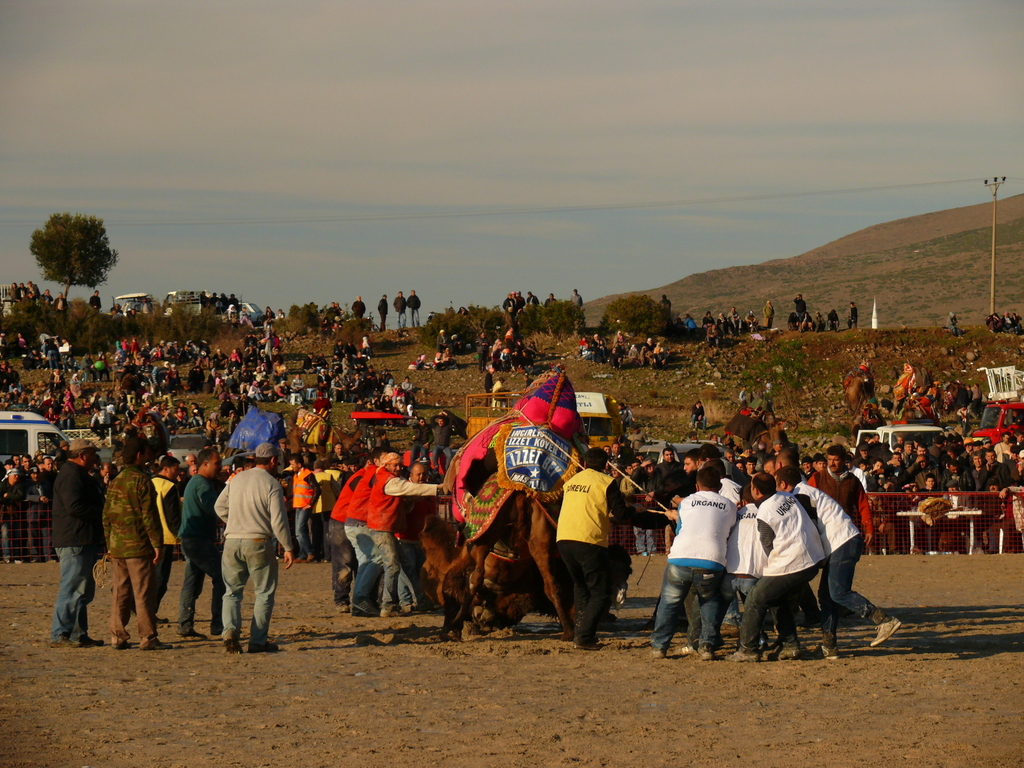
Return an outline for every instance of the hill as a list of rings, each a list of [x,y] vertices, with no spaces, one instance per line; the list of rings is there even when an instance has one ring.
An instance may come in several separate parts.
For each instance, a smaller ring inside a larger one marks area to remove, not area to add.
[[[802,291],[811,312],[837,309],[842,318],[851,299],[860,307],[862,327],[869,324],[872,299],[878,299],[880,328],[944,324],[948,311],[956,311],[963,323],[980,324],[988,312],[991,241],[991,203],[929,213],[869,227],[795,257],[693,274],[671,284],[632,292],[647,294],[659,300],[664,293],[672,301],[674,314],[692,313],[696,319],[710,308],[716,314],[736,305],[742,314],[751,309],[759,314],[766,300],[771,299],[783,323],[793,307],[792,298]],[[1001,200],[998,205],[996,310],[1024,309],[1018,298],[1024,275],[1024,262],[1019,258],[1024,242],[1024,194]],[[589,323],[598,323],[607,305],[623,293],[599,298],[585,305]]]

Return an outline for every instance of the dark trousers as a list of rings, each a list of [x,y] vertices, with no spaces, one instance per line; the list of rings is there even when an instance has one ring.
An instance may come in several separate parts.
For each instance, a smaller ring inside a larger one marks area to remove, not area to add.
[[[796,596],[817,574],[818,566],[816,565],[801,571],[779,576],[763,576],[746,597],[743,616],[740,628],[740,650],[751,653],[757,653],[761,629],[765,615],[769,608],[776,608],[776,625],[783,648],[794,649],[799,647],[795,621],[790,605],[790,599]]]
[[[157,589],[156,597],[155,612],[159,614],[159,608],[163,598],[167,591],[172,565],[175,555],[175,546],[166,544],[161,547],[161,554],[159,562],[156,565]]]
[[[346,534],[345,523],[330,519],[328,541],[330,550],[331,570],[331,582],[335,605],[350,605],[352,587],[357,568],[357,561],[354,549]]]
[[[319,562],[325,560],[325,527],[323,522],[325,517],[329,518],[329,514],[314,514],[310,515],[310,522],[312,553],[315,560]]]
[[[205,576],[209,576],[212,584],[211,621],[210,630],[215,637],[223,633],[222,615],[225,586],[221,573],[222,556],[214,541],[195,538],[182,538],[181,549],[186,558],[185,573],[179,602],[178,627],[178,634],[186,634],[194,629],[196,602],[202,591]]]
[[[595,643],[598,623],[610,605],[610,561],[607,548],[598,545],[574,541],[564,540],[557,543],[558,549],[569,572],[574,586],[575,642],[579,644]]]

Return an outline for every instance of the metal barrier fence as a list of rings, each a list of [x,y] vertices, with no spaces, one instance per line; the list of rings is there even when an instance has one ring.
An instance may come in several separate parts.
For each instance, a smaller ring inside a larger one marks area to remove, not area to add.
[[[876,534],[868,551],[881,554],[954,553],[971,554],[980,550],[990,553],[1024,553],[1024,493],[1000,492],[927,493],[882,493],[868,494]],[[922,502],[933,498],[948,500],[952,509],[930,521],[924,518],[920,509]]]
[[[873,554],[972,553],[980,550],[990,553],[1023,553],[1024,547],[1024,493],[963,493],[882,493],[867,494],[876,532],[868,551]],[[1,537],[3,561],[38,562],[56,558],[51,541],[51,511],[48,505],[26,502],[0,514]],[[666,529],[646,531],[627,525],[613,525],[609,542],[621,545],[632,555],[665,554],[670,543]],[[938,497],[948,500],[952,509],[929,524],[922,520],[921,503],[927,499]],[[437,498],[438,513],[444,520],[453,521],[450,496]],[[294,532],[294,524],[290,513],[290,524]],[[636,497],[633,502],[640,503],[642,497]]]

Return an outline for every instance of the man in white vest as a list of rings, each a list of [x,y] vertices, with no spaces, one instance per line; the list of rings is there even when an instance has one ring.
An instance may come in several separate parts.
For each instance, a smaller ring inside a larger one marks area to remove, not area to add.
[[[776,491],[776,479],[767,473],[760,473],[751,478],[750,493],[758,510],[757,524],[760,541],[766,555],[762,576],[748,595],[741,625],[739,650],[728,658],[734,662],[760,661],[759,642],[762,623],[769,608],[776,608],[776,623],[782,647],[778,659],[785,660],[801,658],[795,620],[789,605],[790,598],[798,596],[803,587],[813,579],[825,557],[816,526],[808,513],[791,493]]]
[[[668,558],[651,641],[653,658],[664,658],[684,608],[684,602],[691,589],[696,592],[702,627],[698,648],[700,659],[713,660],[713,644],[717,630],[718,597],[720,585],[725,572],[729,534],[736,522],[737,509],[734,503],[721,494],[722,479],[718,467],[707,465],[696,472],[697,492],[679,501],[676,532]]]

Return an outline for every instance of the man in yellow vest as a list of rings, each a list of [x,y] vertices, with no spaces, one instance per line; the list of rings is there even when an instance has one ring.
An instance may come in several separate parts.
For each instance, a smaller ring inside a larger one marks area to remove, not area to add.
[[[320,489],[320,496],[313,507],[312,530],[312,542],[313,554],[317,561],[322,561],[329,558],[325,556],[325,548],[324,543],[327,537],[327,530],[330,514],[336,501],[341,482],[342,474],[336,465],[336,460],[332,458],[327,462],[320,460],[314,461],[314,471],[315,479]]]
[[[597,650],[596,634],[599,621],[610,605],[610,564],[608,549],[611,525],[627,523],[642,528],[662,528],[668,523],[664,515],[648,512],[627,503],[617,482],[604,471],[609,457],[602,448],[590,448],[584,458],[585,469],[568,480],[565,486],[557,528],[557,546],[574,584],[575,650]]]
[[[167,590],[175,548],[178,544],[177,532],[181,524],[181,500],[177,485],[180,472],[180,460],[170,455],[160,458],[158,473],[151,479],[156,491],[156,501],[163,532],[163,542],[157,567],[157,596],[156,613],[159,614],[159,606]],[[167,620],[157,617],[157,623],[167,623]]]
[[[294,522],[299,551],[298,563],[310,563],[315,561],[310,533],[310,525],[313,508],[321,494],[320,486],[316,481],[314,473],[305,467],[301,454],[293,454],[290,458],[291,480],[290,478],[291,502],[294,512]]]

